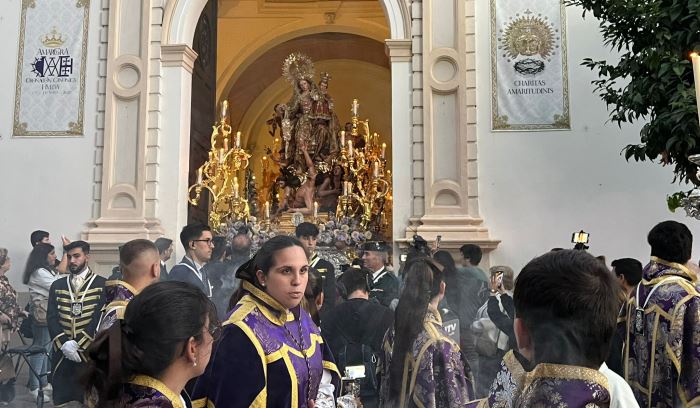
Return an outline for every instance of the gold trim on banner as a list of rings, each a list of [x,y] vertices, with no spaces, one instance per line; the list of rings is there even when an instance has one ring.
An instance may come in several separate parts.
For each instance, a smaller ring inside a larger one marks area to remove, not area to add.
[[[13,130],[12,137],[69,137],[84,136],[84,130],[85,80],[86,74],[87,49],[89,29],[89,22],[90,0],[76,0],[75,7],[84,9],[83,16],[80,77],[80,87],[78,91],[79,96],[78,100],[79,106],[78,111],[77,120],[68,122],[65,126],[65,130],[47,131],[29,131],[27,122],[21,122],[19,116],[21,108],[22,74],[25,46],[25,40],[27,9],[36,7],[36,0],[22,0],[22,5],[20,27],[19,50],[17,64],[15,92],[15,106],[13,118]]]
[[[571,130],[568,71],[567,32],[566,11],[564,3],[560,1],[560,41],[562,76],[562,95],[563,99],[562,114],[553,114],[551,123],[537,124],[513,124],[508,122],[509,119],[507,115],[502,115],[498,109],[498,96],[497,67],[498,63],[497,12],[496,1],[507,1],[505,0],[490,0],[491,47],[491,125],[492,131],[526,131],[549,130]]]

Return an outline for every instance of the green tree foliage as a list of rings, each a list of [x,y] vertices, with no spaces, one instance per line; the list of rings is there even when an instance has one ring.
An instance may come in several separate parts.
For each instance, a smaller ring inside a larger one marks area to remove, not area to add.
[[[584,10],[583,16],[590,12],[600,20],[600,28],[606,46],[620,54],[619,61],[595,61],[587,57],[582,64],[597,73],[600,79],[593,81],[596,91],[608,107],[611,121],[619,125],[641,121],[645,123],[640,131],[641,143],[626,146],[623,151],[626,159],[639,161],[659,159],[661,164],[674,164],[674,181],[689,182],[700,186],[700,181],[696,176],[696,166],[688,161],[688,155],[700,153],[700,133],[690,52],[700,49],[700,0],[566,0],[567,5],[581,6]]]

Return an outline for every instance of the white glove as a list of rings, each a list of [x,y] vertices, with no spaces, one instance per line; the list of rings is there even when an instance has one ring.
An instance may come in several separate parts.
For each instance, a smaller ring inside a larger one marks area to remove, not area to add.
[[[76,341],[70,340],[65,343],[61,346],[61,350],[66,358],[72,361],[77,362],[81,362],[80,354],[78,353],[79,347]]]

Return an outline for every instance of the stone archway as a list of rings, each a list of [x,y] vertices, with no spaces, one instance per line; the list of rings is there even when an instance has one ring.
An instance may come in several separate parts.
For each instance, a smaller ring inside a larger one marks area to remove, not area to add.
[[[169,175],[160,184],[159,196],[168,201],[176,198],[175,205],[162,207],[160,217],[164,229],[173,233],[180,231],[187,219],[187,184],[188,178],[191,83],[192,64],[196,57],[191,47],[198,18],[207,0],[171,0],[164,9],[161,43],[162,75],[161,112],[163,133],[169,136],[160,144],[161,156],[161,174]],[[393,149],[392,158],[393,163],[406,163],[407,167],[411,161],[411,155],[409,139],[411,134],[411,50],[410,13],[404,0],[378,0],[382,6],[389,24],[391,38],[385,41],[391,63],[392,85],[392,145],[406,147],[402,149]],[[411,214],[411,172],[394,172],[394,237],[403,236]]]

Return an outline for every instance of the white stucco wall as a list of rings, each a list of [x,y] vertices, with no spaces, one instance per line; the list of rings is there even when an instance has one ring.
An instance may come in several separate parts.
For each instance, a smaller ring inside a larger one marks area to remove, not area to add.
[[[477,14],[477,62],[479,175],[480,209],[493,237],[503,241],[491,255],[491,265],[508,264],[518,271],[532,258],[554,247],[570,248],[571,233],[583,229],[591,234],[590,253],[597,255],[606,255],[608,262],[621,257],[635,257],[644,263],[648,260],[649,248],[646,242],[646,233],[658,222],[671,219],[686,223],[695,235],[693,260],[700,258],[700,222],[686,217],[682,208],[674,214],[668,211],[665,202],[666,195],[686,188],[671,184],[673,176],[671,166],[663,168],[659,164],[628,162],[619,154],[626,144],[639,143],[639,125],[619,127],[605,123],[608,117],[605,105],[594,93],[590,81],[596,78],[593,72],[579,65],[583,58],[611,58],[610,53],[603,47],[597,24],[590,16],[583,20],[580,9],[568,9],[569,78],[571,96],[572,130],[552,132],[490,132],[490,87],[489,0],[477,0]]]
[[[33,230],[42,229],[50,231],[53,245],[59,245],[62,233],[73,240],[78,239],[87,221],[91,218],[95,148],[97,93],[97,71],[98,37],[100,18],[100,1],[91,1],[85,92],[85,133],[83,137],[67,138],[12,138],[12,126],[21,6],[21,0],[4,1],[0,10],[0,37],[3,43],[0,47],[5,63],[0,64],[0,119],[0,247],[8,248],[13,266],[8,275],[15,288],[20,291],[27,290],[20,282],[27,256],[31,249],[29,235]],[[56,252],[61,257],[62,249]]]

